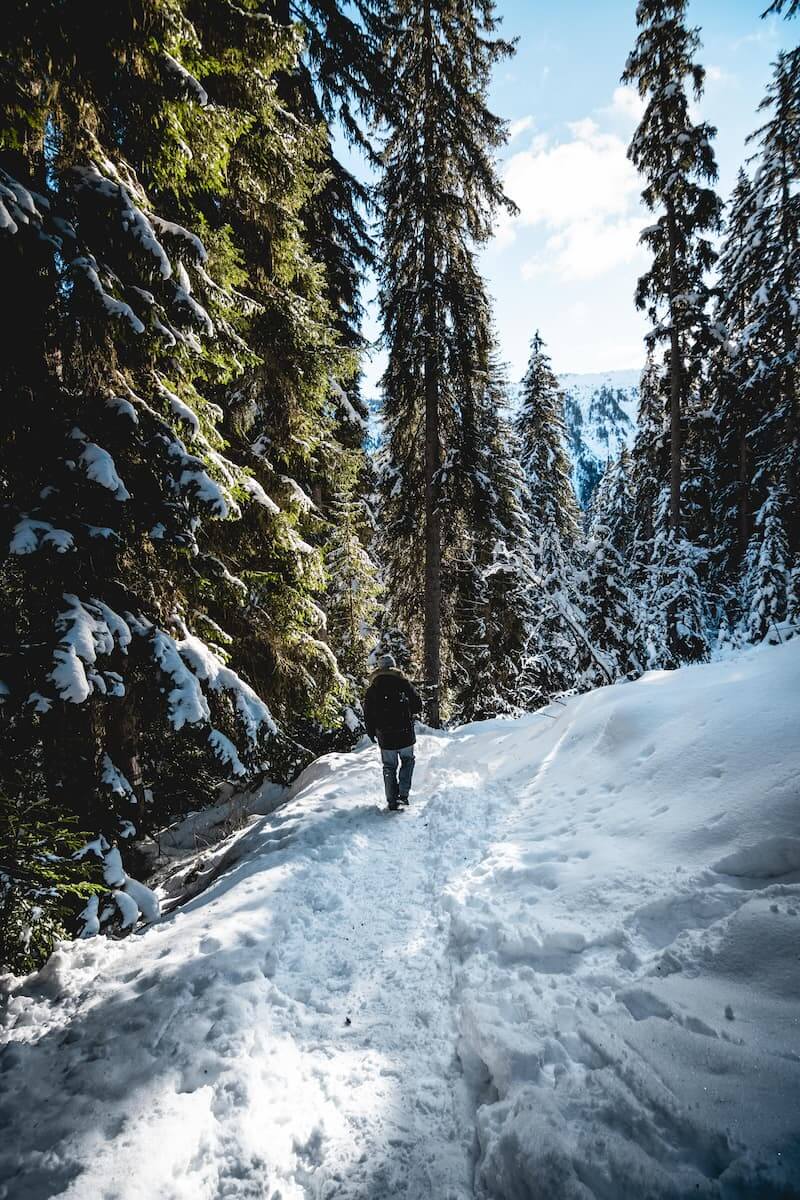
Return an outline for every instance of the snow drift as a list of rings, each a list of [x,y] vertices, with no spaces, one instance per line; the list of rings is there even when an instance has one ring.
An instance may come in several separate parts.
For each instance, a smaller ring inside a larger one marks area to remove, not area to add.
[[[219,879],[168,918],[125,942],[92,941],[61,947],[36,977],[6,981],[0,1099],[2,1200],[152,1200],[234,1198],[384,1200],[574,1200],[701,1196],[770,1198],[800,1195],[800,1038],[798,1032],[800,901],[799,785],[800,641],[600,690],[515,722],[498,720],[421,738],[413,809],[390,817],[382,811],[380,767],[372,746],[319,760],[302,776],[285,805],[238,836]]]

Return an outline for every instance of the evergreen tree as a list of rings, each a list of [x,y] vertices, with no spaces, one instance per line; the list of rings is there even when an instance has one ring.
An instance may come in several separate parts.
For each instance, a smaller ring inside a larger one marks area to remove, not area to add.
[[[776,625],[785,619],[787,613],[788,547],[783,522],[783,498],[779,490],[773,487],[769,491],[766,499],[756,516],[756,527],[748,552],[744,582],[746,638],[757,644],[773,632]]]
[[[504,125],[485,105],[492,64],[511,52],[509,44],[494,36],[496,25],[491,0],[398,0],[386,14],[386,71],[393,85],[384,105],[389,128],[380,193],[383,206],[381,305],[389,361],[383,381],[386,452],[382,476],[383,552],[393,613],[423,652],[429,722],[439,724],[442,706],[442,668],[447,669],[453,625],[453,593],[443,585],[471,540],[464,522],[470,490],[459,485],[472,466],[459,452],[458,431],[485,374],[490,340],[488,304],[475,261],[475,248],[489,238],[496,206],[512,207],[503,194],[492,155],[505,138]]]
[[[303,211],[304,231],[314,260],[323,265],[325,294],[335,315],[337,329],[344,345],[359,349],[363,344],[361,330],[363,307],[360,294],[364,273],[373,261],[373,246],[366,218],[372,204],[370,191],[344,164],[335,151],[329,128],[335,120],[349,143],[361,149],[372,162],[376,153],[364,130],[364,122],[376,116],[378,100],[387,87],[380,50],[382,24],[377,0],[358,0],[352,8],[336,0],[270,0],[274,19],[284,25],[297,21],[305,37],[304,53],[291,71],[281,76],[278,89],[286,106],[304,124],[322,130],[319,167],[320,185],[308,196]],[[349,393],[351,402],[360,408],[357,388]]]
[[[454,712],[460,720],[473,720],[501,713],[519,713],[525,706],[523,675],[535,617],[532,592],[534,576],[531,533],[528,516],[530,503],[519,462],[519,449],[513,429],[504,414],[507,390],[504,371],[494,362],[490,362],[486,390],[478,393],[465,416],[461,430],[461,451],[470,466],[463,479],[469,487],[468,542],[457,574],[453,666],[455,681]]]
[[[712,362],[715,432],[713,462],[716,537],[722,558],[720,566],[723,580],[730,579],[744,557],[752,530],[752,474],[750,436],[754,423],[754,408],[756,400],[747,384],[752,370],[752,356],[747,341],[752,298],[758,287],[759,257],[756,244],[751,237],[756,204],[753,187],[744,171],[740,171],[730,202],[725,232],[717,267],[719,280],[715,313],[718,343]]]
[[[48,718],[43,722],[49,795],[88,826],[113,836],[132,819],[141,828],[143,791],[136,728],[141,712],[174,728],[195,730],[228,773],[245,774],[245,747],[255,756],[259,736],[275,729],[267,707],[225,662],[225,653],[201,641],[193,610],[202,607],[195,563],[208,522],[237,519],[248,494],[246,475],[224,456],[220,412],[210,393],[233,378],[250,354],[236,330],[240,301],[235,256],[225,229],[203,228],[203,240],[177,221],[180,200],[203,227],[196,200],[219,189],[240,124],[234,113],[207,105],[205,91],[183,61],[203,64],[194,29],[171,6],[154,5],[146,28],[129,9],[116,10],[100,41],[89,16],[62,26],[63,14],[50,11],[48,21],[19,8],[0,84],[5,93],[2,170],[5,223],[0,244],[5,278],[16,296],[13,318],[3,328],[2,383],[6,398],[0,469],[10,552],[3,577],[7,605],[3,636],[13,719],[24,721],[34,709]],[[158,212],[147,185],[172,197]],[[264,29],[265,53],[271,52],[273,34]]]
[[[800,563],[796,563],[789,574],[787,586],[787,621],[794,630],[800,629]]]
[[[578,643],[578,685],[581,689],[601,686],[609,681],[641,673],[642,668],[633,650],[637,620],[634,599],[628,585],[626,563],[616,545],[613,530],[598,517],[594,520],[589,536],[580,548],[580,595],[585,641]]]
[[[34,727],[47,751],[44,768],[51,803],[112,840],[167,816],[158,790],[196,795],[209,768],[239,777],[257,766],[279,772],[281,751],[272,716],[242,671],[289,722],[327,712],[342,684],[315,598],[325,587],[321,548],[330,527],[310,494],[330,502],[336,465],[345,449],[335,435],[354,423],[355,408],[336,381],[354,377],[355,359],[344,352],[324,273],[308,252],[302,212],[317,189],[325,137],[285,109],[275,81],[291,70],[300,45],[294,30],[279,28],[254,10],[210,1],[193,9],[193,25],[176,5],[152,3],[145,23],[131,10],[115,10],[101,43],[90,19],[18,9],[6,26],[0,88],[3,103],[0,256],[17,304],[3,331],[2,383],[6,396],[0,484],[10,555],[3,572],[2,656],[7,719],[15,728]]]
[[[258,354],[229,391],[230,416],[224,427],[232,455],[253,474],[252,495],[256,500],[233,536],[228,533],[214,549],[244,586],[240,603],[212,616],[231,630],[234,646],[289,734],[305,739],[316,726],[338,721],[342,680],[326,639],[324,551],[337,504],[357,497],[343,496],[343,479],[354,487],[359,474],[348,465],[354,455],[360,462],[365,420],[344,388],[355,388],[357,360],[352,349],[343,348],[338,316],[329,297],[325,271],[311,254],[305,216],[323,184],[329,134],[300,120],[283,97],[283,84],[301,44],[295,37],[275,70],[244,74],[226,46],[232,35],[251,65],[258,60],[239,29],[231,30],[224,8],[206,7],[203,37],[224,67],[207,85],[247,118],[247,131],[235,144],[229,169],[230,186],[217,202],[218,217],[229,224],[241,251],[248,295],[253,303],[246,330],[247,343]]]
[[[535,708],[573,690],[577,681],[579,645],[591,655],[591,646],[581,632],[582,618],[574,609],[573,601],[575,585],[573,559],[566,551],[556,521],[555,513],[548,507],[542,521],[533,525],[533,557],[535,588],[532,597],[535,613],[524,680],[525,694],[529,698],[529,707]]]
[[[378,593],[375,565],[369,555],[367,545],[371,532],[370,515],[363,500],[358,499],[356,483],[344,472],[349,468],[350,477],[358,471],[358,457],[352,456],[342,461],[342,490],[331,507],[331,534],[326,557],[328,578],[326,608],[329,641],[348,683],[347,701],[351,705],[357,701],[367,669],[369,654],[376,640],[375,624]]]
[[[717,172],[711,141],[715,130],[706,123],[692,123],[685,80],[690,78],[695,98],[702,94],[704,70],[693,58],[699,46],[698,33],[685,25],[686,0],[639,0],[636,15],[640,32],[625,69],[622,81],[634,85],[646,103],[645,112],[629,147],[629,158],[648,181],[642,195],[647,207],[658,216],[654,224],[643,232],[641,241],[653,252],[652,268],[638,280],[636,306],[647,311],[653,327],[646,339],[651,346],[669,340],[668,368],[670,385],[670,524],[676,538],[681,531],[681,434],[693,390],[697,389],[703,364],[711,344],[707,311],[709,290],[704,277],[716,258],[709,238],[720,226],[720,202],[712,188],[703,184],[715,181]]]
[[[608,464],[592,497],[588,515],[588,529],[591,537],[597,535],[600,542],[609,542],[623,561],[627,561],[630,555],[633,533],[632,459],[629,449],[623,447],[617,459]],[[600,536],[600,529],[606,531]]]
[[[754,211],[749,224],[751,270],[747,282],[757,285],[751,297],[745,336],[751,367],[746,386],[754,401],[759,420],[749,435],[753,445],[755,498],[761,503],[768,480],[779,480],[786,494],[787,528],[791,531],[793,552],[800,548],[800,426],[797,362],[800,339],[800,100],[800,48],[778,56],[774,78],[759,109],[768,115],[765,124],[749,139],[758,143],[753,184]]]
[[[646,646],[646,666],[674,668],[686,662],[705,661],[709,655],[709,617],[705,592],[701,582],[701,574],[707,555],[692,542],[677,538],[669,528],[655,538],[651,587],[645,603],[644,632],[639,631],[638,641]]]
[[[654,351],[650,349],[647,356],[647,362],[640,381],[636,433],[631,458],[632,517],[633,524],[631,550],[632,577],[638,592],[643,596],[648,592],[647,581],[652,563],[656,536],[665,531],[661,527],[668,518],[668,508],[663,503],[664,491],[668,487],[669,467],[669,451],[667,434],[666,409],[668,394],[668,380],[662,365],[657,362]]]
[[[537,331],[532,340],[529,361],[520,387],[520,405],[515,427],[521,448],[521,460],[532,503],[530,516],[534,529],[553,524],[566,548],[575,542],[579,529],[579,510],[572,483],[570,465],[565,448],[564,398],[552,369],[541,334]]]

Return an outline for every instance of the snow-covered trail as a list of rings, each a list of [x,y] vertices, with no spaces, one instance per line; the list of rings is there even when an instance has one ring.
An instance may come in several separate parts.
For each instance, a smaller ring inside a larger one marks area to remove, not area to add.
[[[799,642],[595,692],[519,722],[493,721],[420,739],[413,805],[408,812],[385,813],[378,755],[372,747],[321,759],[304,773],[286,804],[236,838],[224,874],[167,919],[122,943],[96,939],[60,949],[37,977],[7,983],[0,1062],[0,1200],[650,1200],[800,1197],[800,650]]]
[[[501,798],[487,793],[477,770],[454,767],[450,739],[428,735],[420,740],[413,806],[395,815],[384,812],[380,767],[376,750],[329,756],[306,772],[294,799],[239,840],[239,863],[210,888],[151,930],[124,943],[88,942],[61,951],[10,1006],[19,1011],[18,1031],[42,1023],[38,1042],[6,1048],[1,1065],[24,1089],[24,1104],[7,1091],[2,1114],[13,1123],[16,1144],[0,1151],[4,1198],[97,1197],[351,1197],[355,1200],[426,1197],[456,1200],[473,1195],[474,1105],[457,1057],[456,1005],[445,891],[485,853]]]

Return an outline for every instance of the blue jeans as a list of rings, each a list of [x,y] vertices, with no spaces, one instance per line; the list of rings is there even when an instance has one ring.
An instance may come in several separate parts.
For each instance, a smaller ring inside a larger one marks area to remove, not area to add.
[[[407,798],[410,791],[415,762],[414,745],[397,750],[389,749],[381,749],[381,753],[386,797],[388,803],[395,804],[400,797]],[[398,763],[399,765],[399,785],[398,782]]]

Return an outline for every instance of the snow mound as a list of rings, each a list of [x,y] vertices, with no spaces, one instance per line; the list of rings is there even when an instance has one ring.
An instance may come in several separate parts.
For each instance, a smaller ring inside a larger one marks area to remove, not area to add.
[[[756,879],[769,879],[800,872],[800,838],[773,837],[733,853],[720,860],[714,868],[717,872],[734,876],[748,877]]]
[[[0,1188],[1,1199],[211,1200],[260,1196],[294,1200],[608,1200],[701,1197],[776,1199],[800,1195],[800,1045],[798,1041],[800,870],[798,827],[800,640],[594,692],[517,721],[492,720],[443,734],[421,732],[411,810],[389,815],[383,809],[380,760],[370,744],[312,763],[280,806],[221,845],[206,889],[124,943],[95,938],[59,948],[39,975],[6,982],[2,1012]]]

